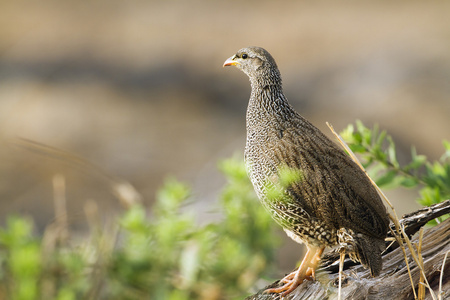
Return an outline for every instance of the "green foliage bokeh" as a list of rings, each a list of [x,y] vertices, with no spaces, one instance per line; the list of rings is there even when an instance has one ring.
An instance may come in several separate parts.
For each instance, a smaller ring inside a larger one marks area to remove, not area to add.
[[[119,217],[117,232],[92,230],[81,244],[75,246],[64,244],[54,247],[47,248],[45,238],[33,237],[33,221],[22,217],[12,217],[8,219],[6,227],[0,230],[0,299],[24,300],[45,299],[69,300],[76,299],[154,299],[158,300],[217,299],[242,299],[256,282],[271,268],[278,239],[275,233],[276,226],[259,202],[248,179],[241,159],[232,158],[220,163],[220,168],[228,180],[220,196],[220,219],[206,224],[197,221],[202,217],[189,210],[188,202],[194,201],[188,186],[172,178],[167,179],[164,185],[157,193],[157,200],[149,214],[142,205],[134,204]]]
[[[188,300],[241,299],[250,292],[260,278],[264,278],[274,267],[273,263],[278,240],[276,232],[279,228],[259,202],[247,177],[242,159],[233,158],[221,162],[219,167],[228,181],[219,196],[218,219],[207,223],[201,222],[202,216],[189,209],[189,202],[195,201],[188,186],[172,178],[167,179],[164,186],[157,192],[157,199],[150,213],[139,203],[128,207],[109,230],[93,228],[78,243],[59,241],[57,231],[48,229],[41,238],[34,234],[33,221],[24,217],[10,216],[0,231],[0,299],[23,300],[47,299],[66,300],[84,299],[157,300]],[[357,153],[368,172],[381,188],[419,187],[419,202],[424,205],[434,204],[450,198],[450,142],[444,141],[445,152],[439,161],[431,162],[411,148],[411,162],[401,165],[398,161],[395,145],[392,138],[376,126],[371,129],[357,121],[356,126],[350,124],[341,134],[353,151]],[[292,180],[301,179],[301,174],[287,172],[284,180],[288,183]]]
[[[365,126],[361,121],[357,121],[355,125],[351,124],[341,132],[341,136],[346,142],[352,151],[360,156],[362,165],[366,168],[370,176],[380,188],[384,189],[404,187],[405,188],[419,188],[420,197],[416,200],[422,205],[427,206],[441,202],[450,199],[450,141],[443,140],[444,153],[438,161],[431,162],[427,160],[426,156],[417,154],[415,147],[411,147],[411,159],[408,163],[401,165],[398,160],[397,155],[396,146],[391,136],[385,131],[380,131],[376,125],[371,129]],[[443,216],[438,219],[439,222],[445,219],[449,216]]]

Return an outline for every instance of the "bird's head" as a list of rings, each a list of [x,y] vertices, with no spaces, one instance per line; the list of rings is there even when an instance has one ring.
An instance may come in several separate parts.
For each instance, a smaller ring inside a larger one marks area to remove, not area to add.
[[[249,76],[251,81],[254,79],[263,77],[267,76],[274,77],[272,76],[279,77],[279,72],[275,61],[271,55],[264,49],[260,47],[249,47],[241,49],[234,55],[229,58],[224,62],[223,66],[235,66],[241,70]]]

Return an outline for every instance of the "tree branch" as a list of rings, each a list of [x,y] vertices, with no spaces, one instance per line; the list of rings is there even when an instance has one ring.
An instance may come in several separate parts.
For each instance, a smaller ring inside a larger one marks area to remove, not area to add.
[[[379,277],[371,278],[369,270],[365,269],[359,264],[355,263],[347,258],[344,263],[344,276],[341,293],[343,299],[414,299],[413,293],[402,250],[395,243],[388,248],[383,255],[383,271]],[[422,254],[426,276],[429,283],[435,294],[439,295],[439,283],[441,275],[442,264],[445,263],[441,291],[446,294],[441,295],[443,300],[450,296],[450,256],[444,261],[445,254],[450,251],[450,218],[436,226],[425,230],[422,243]],[[338,286],[339,256],[334,250],[323,256],[320,267],[317,271],[316,281],[306,281],[302,284],[291,294],[284,298],[293,300],[306,299],[337,299]],[[406,215],[399,221],[404,227],[405,232],[411,237],[423,227],[428,221],[450,213],[450,199],[441,203],[428,207],[422,208],[415,212]],[[265,294],[264,291],[268,288],[279,286],[277,281],[260,290],[257,294],[247,297],[246,300],[269,300],[281,299],[280,295],[274,294]],[[413,279],[417,290],[420,275],[420,271],[411,257],[409,251],[406,249]],[[425,299],[432,299],[427,289]],[[418,237],[414,237],[411,242],[418,244]]]

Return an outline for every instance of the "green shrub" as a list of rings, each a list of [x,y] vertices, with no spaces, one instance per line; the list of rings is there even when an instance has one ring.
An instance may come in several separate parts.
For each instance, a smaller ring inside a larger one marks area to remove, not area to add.
[[[450,198],[450,142],[445,140],[443,142],[445,152],[438,161],[431,162],[423,155],[418,155],[415,148],[411,146],[411,161],[403,165],[398,162],[395,143],[392,138],[384,131],[380,131],[377,125],[371,129],[367,127],[361,122],[357,121],[356,126],[350,125],[340,133],[352,151],[360,156],[363,165],[379,187],[383,189],[403,187],[409,188],[416,187],[420,188],[419,192],[420,196],[417,200],[421,205],[426,206],[441,202]],[[438,219],[441,221],[449,216],[445,216]]]
[[[246,175],[242,160],[230,159],[220,163],[220,168],[227,178],[227,183],[220,197],[220,220],[206,224],[197,219],[202,217],[189,211],[188,202],[193,200],[188,186],[170,178],[157,194],[157,200],[149,216],[142,205],[133,205],[119,219],[118,233],[92,231],[81,244],[74,246],[64,244],[49,248],[46,241],[33,236],[33,223],[26,218],[14,217],[8,219],[7,226],[0,231],[0,258],[2,263],[0,271],[0,299],[24,300],[39,299],[56,299],[61,300],[84,299],[164,299],[174,300],[195,299],[241,299],[264,273],[273,267],[275,249],[278,240],[274,230],[276,226],[260,204]]]
[[[150,214],[142,205],[134,204],[121,215],[115,225],[101,230],[94,228],[75,244],[58,238],[58,228],[49,227],[41,238],[33,234],[33,221],[23,217],[9,217],[4,228],[0,228],[0,299],[17,300],[54,299],[61,300],[90,299],[151,300],[222,299],[242,299],[260,278],[264,278],[274,268],[273,263],[278,241],[276,231],[280,229],[260,204],[247,177],[242,159],[233,158],[221,162],[219,167],[228,181],[220,195],[219,219],[206,224],[201,220],[203,216],[189,210],[189,203],[195,201],[188,186],[170,177],[157,194],[157,198]],[[404,165],[399,164],[393,140],[386,132],[368,128],[358,121],[355,126],[351,125],[341,133],[352,150],[358,154],[371,175],[382,188],[409,187],[420,187],[420,204],[429,205],[450,198],[450,142],[444,142],[445,153],[439,161],[429,163],[425,156],[417,154],[413,148],[410,162]],[[286,172],[284,181],[297,180],[301,174]]]

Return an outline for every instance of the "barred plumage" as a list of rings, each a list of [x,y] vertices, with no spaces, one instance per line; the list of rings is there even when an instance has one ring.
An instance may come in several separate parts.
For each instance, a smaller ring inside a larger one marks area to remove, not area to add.
[[[283,94],[280,74],[273,58],[266,50],[258,47],[249,47],[240,50],[225,62],[223,66],[234,65],[249,76],[252,89],[246,116],[247,140],[245,151],[245,159],[248,173],[257,194],[262,203],[271,213],[273,217],[284,229],[289,236],[298,242],[304,242],[309,249],[299,270],[283,279],[284,286],[268,290],[268,292],[281,292],[285,295],[291,292],[307,277],[313,275],[324,246],[345,245],[350,256],[369,268],[373,276],[378,276],[382,268],[381,256],[389,223],[385,207],[373,186],[360,168],[334,143],[317,128],[295,111]],[[281,169],[297,170],[300,175],[295,181],[283,184]],[[279,193],[272,193],[274,189],[280,189]]]

